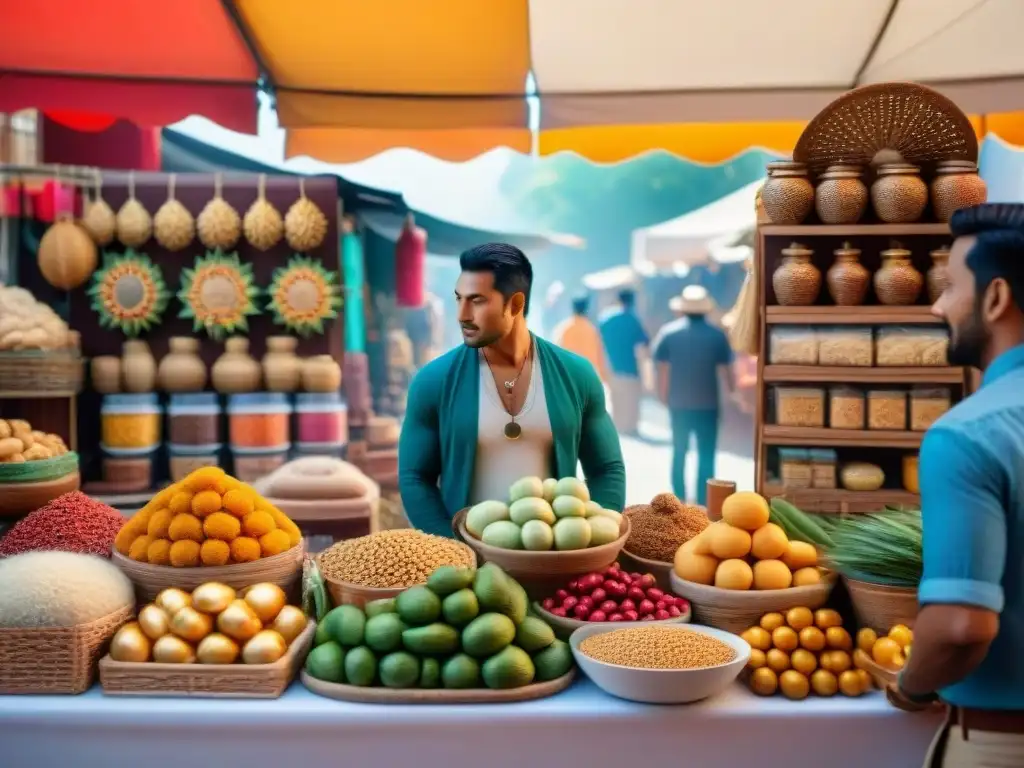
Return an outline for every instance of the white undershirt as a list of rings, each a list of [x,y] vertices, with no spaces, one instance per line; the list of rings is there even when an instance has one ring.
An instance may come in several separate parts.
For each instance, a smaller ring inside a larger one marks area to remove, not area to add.
[[[495,381],[482,355],[479,360],[479,397],[477,449],[470,504],[488,500],[507,501],[509,488],[518,479],[529,476],[547,478],[550,474],[551,453],[553,441],[540,366],[536,359],[531,367],[530,381],[519,380],[518,386],[528,385],[528,390],[523,408],[514,421],[522,427],[522,433],[516,441],[505,438],[504,429],[511,419],[503,406]]]

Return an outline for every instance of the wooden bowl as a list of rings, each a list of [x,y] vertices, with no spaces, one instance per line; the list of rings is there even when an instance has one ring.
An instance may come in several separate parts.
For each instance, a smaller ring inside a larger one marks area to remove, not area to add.
[[[683,580],[672,571],[670,578],[673,593],[690,601],[695,620],[700,623],[739,634],[757,623],[766,612],[785,612],[791,608],[804,606],[813,610],[825,604],[835,583],[835,574],[829,574],[818,585],[772,590],[729,590]]]
[[[673,569],[673,563],[648,559],[637,556],[623,548],[618,559],[624,571],[631,572],[649,573],[654,576],[659,587],[664,590],[671,590],[670,575]]]
[[[453,518],[453,528],[458,538],[473,549],[481,560],[496,564],[526,588],[531,597],[543,596],[545,591],[573,576],[603,569],[616,561],[630,532],[630,522],[627,516],[622,516],[620,535],[615,541],[600,546],[577,550],[559,551],[539,551],[509,550],[488,545],[471,535],[464,525],[468,509],[462,509]]]
[[[544,609],[539,602],[533,602],[531,607],[535,614],[550,625],[559,639],[566,640],[579,627],[603,624],[609,622],[599,622],[585,621],[567,617],[565,618],[556,615]],[[689,609],[679,616],[665,620],[657,620],[645,622],[615,622],[614,625],[621,628],[637,626],[677,624],[688,623],[693,611]]]
[[[301,591],[302,567],[305,554],[304,546],[300,544],[284,553],[252,562],[219,566],[202,566],[186,568],[141,563],[125,557],[115,550],[112,554],[112,562],[120,568],[134,584],[138,600],[142,603],[152,602],[162,590],[172,587],[190,591],[207,582],[220,582],[237,589],[264,582],[270,582],[278,585],[293,599],[298,598]]]
[[[76,470],[58,478],[37,482],[22,482],[0,483],[0,516],[20,516],[31,512],[45,505],[54,499],[66,493],[80,489],[80,473]]]

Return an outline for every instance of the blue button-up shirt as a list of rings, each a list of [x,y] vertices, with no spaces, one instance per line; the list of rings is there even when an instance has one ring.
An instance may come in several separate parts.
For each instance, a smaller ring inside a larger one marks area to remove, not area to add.
[[[636,346],[646,346],[649,342],[648,337],[640,321],[633,310],[620,307],[608,312],[602,316],[599,326],[610,368],[615,375],[631,377],[640,377],[636,353]]]
[[[987,655],[978,668],[964,680],[940,692],[943,699],[955,705],[983,709],[1024,710],[1024,666],[1020,655],[1024,644],[1024,344],[1002,354],[986,370],[980,390],[943,415],[927,432],[920,453],[924,571],[919,590],[920,604],[959,604],[983,608],[1000,613],[1000,630]]]

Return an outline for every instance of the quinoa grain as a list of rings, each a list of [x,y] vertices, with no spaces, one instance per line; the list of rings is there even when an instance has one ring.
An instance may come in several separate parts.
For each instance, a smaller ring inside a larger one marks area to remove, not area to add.
[[[320,569],[325,578],[377,588],[403,587],[424,583],[432,572],[442,565],[473,567],[475,563],[474,554],[466,545],[443,537],[426,534],[414,529],[387,530],[361,537],[338,542],[320,554]]]
[[[727,663],[737,658],[735,650],[725,643],[711,636],[686,629],[648,626],[616,630],[590,636],[580,643],[579,650],[588,657],[605,663],[640,669],[664,669],[675,670],[707,668]]]
[[[702,531],[710,524],[703,507],[684,504],[672,494],[664,493],[654,497],[650,504],[627,507],[625,511],[631,522],[631,531],[625,547],[628,553],[647,559],[671,563],[678,548]]]

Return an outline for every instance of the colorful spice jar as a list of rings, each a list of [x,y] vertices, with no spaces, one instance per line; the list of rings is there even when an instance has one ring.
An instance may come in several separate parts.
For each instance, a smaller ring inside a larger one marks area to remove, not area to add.
[[[172,482],[179,482],[197,469],[210,466],[217,467],[221,465],[221,446],[217,443],[207,445],[169,445],[169,462],[170,474]]]
[[[242,482],[253,483],[284,465],[289,459],[289,446],[285,445],[272,448],[250,448],[232,447],[233,476]]]
[[[297,395],[295,409],[297,416],[297,441],[302,444],[327,444],[344,446],[348,439],[347,407],[338,392],[328,393],[301,393]]]
[[[221,410],[217,394],[210,392],[178,394],[171,395],[168,408],[168,442],[173,446],[218,446],[222,441],[221,437],[220,418]]]
[[[117,450],[152,450],[159,444],[161,436],[161,411],[157,395],[153,393],[141,393],[139,394],[111,394],[104,397],[101,409],[101,441],[106,448]]]
[[[102,455],[102,480],[113,489],[125,493],[149,490],[154,486],[154,460],[156,453],[156,448],[138,449],[119,449],[101,444]]]
[[[228,402],[229,426],[229,437],[232,449],[248,449],[265,450],[270,449],[287,450],[290,446],[290,419],[292,408],[288,397],[283,393],[248,393],[231,395]]]

